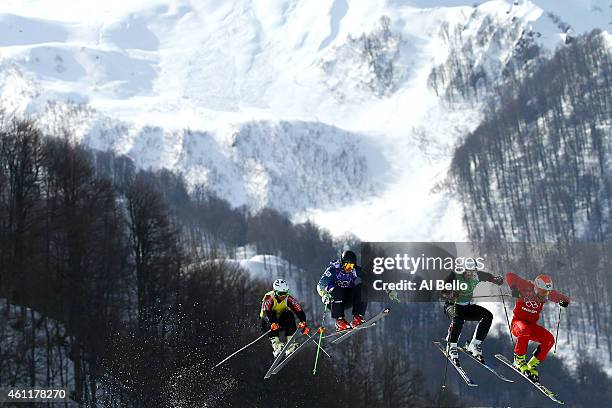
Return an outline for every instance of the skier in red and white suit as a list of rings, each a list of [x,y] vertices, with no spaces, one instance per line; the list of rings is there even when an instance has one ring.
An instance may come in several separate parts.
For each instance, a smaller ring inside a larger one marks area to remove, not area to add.
[[[562,293],[553,290],[552,279],[547,275],[539,275],[532,281],[523,279],[515,274],[508,272],[505,278],[512,292],[512,296],[517,298],[514,309],[511,327],[511,332],[517,339],[514,351],[514,366],[535,381],[540,381],[537,367],[546,357],[555,342],[554,336],[545,328],[537,324],[541,312],[545,302],[550,301],[557,303],[562,307],[567,307],[571,300]],[[529,341],[533,341],[539,344],[530,361],[526,362],[526,354]]]

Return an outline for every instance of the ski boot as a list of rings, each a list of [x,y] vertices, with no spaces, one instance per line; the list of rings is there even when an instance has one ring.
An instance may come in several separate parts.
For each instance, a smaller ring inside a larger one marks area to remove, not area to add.
[[[277,337],[271,337],[270,340],[272,345],[274,358],[275,358],[279,355],[282,350],[284,343]]]
[[[353,329],[354,328],[360,325],[365,321],[362,315],[361,315],[358,314],[353,316],[352,325]]]
[[[285,352],[286,356],[287,356],[294,352],[299,346],[299,344],[295,342],[291,344],[288,347]],[[293,335],[287,337],[287,342],[290,342],[293,337]]]
[[[516,354],[514,354],[514,359],[513,366],[517,369],[523,374],[528,376],[529,378],[529,367],[527,364],[525,354],[520,355]]]
[[[528,368],[528,375],[531,379],[534,382],[539,383],[539,374],[537,370],[537,366],[541,363],[540,359],[539,361],[534,355],[529,361],[527,364]]]
[[[342,317],[336,319],[335,326],[337,332],[351,329],[351,325]]]
[[[469,344],[466,344],[465,350],[469,353],[480,362],[485,365],[485,361],[482,352],[481,341],[476,340],[472,340]]]
[[[458,352],[457,343],[447,343],[446,353],[451,362],[458,367],[460,367]]]

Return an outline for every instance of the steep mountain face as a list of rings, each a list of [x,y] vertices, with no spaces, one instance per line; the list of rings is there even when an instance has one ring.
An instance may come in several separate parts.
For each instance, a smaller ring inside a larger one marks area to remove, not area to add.
[[[611,16],[606,0],[556,2],[552,0],[471,2],[456,0],[373,1],[325,0],[315,8],[297,0],[205,2],[178,0],[83,2],[77,6],[61,1],[52,7],[42,1],[24,2],[9,0],[0,5],[0,105],[10,113],[35,116],[43,127],[60,134],[65,129],[92,147],[129,155],[143,168],[165,168],[184,173],[192,186],[201,185],[236,204],[258,209],[267,206],[290,212],[297,219],[310,218],[338,234],[349,231],[370,240],[465,239],[459,203],[434,187],[445,178],[455,141],[479,126],[482,107],[510,65],[528,63],[533,47],[553,48],[594,27],[605,28]]]
[[[62,134],[67,122],[82,135],[82,139],[87,145],[100,150],[111,150],[131,157],[139,167],[155,169],[168,168],[181,171],[192,187],[203,187],[235,205],[245,205],[256,210],[268,207],[301,211],[313,208],[333,208],[335,203],[354,199],[356,193],[350,186],[359,186],[360,193],[375,194],[375,189],[370,172],[376,167],[376,174],[388,173],[388,166],[369,139],[358,133],[351,132],[319,122],[262,120],[239,123],[230,126],[220,138],[218,133],[187,128],[170,129],[166,127],[149,125],[137,127],[128,121],[116,120],[84,105],[49,103],[39,117],[42,124],[51,133]]]

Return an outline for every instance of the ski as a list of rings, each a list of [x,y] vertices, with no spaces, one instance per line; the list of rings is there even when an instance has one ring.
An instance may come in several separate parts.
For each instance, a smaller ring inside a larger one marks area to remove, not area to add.
[[[477,363],[485,368],[495,375],[500,379],[506,382],[513,383],[514,381],[507,378],[485,363],[484,363],[480,361],[476,358],[466,349],[462,347],[458,346],[457,348],[468,356]]]
[[[351,331],[353,329],[345,329],[347,330],[338,331],[325,335],[321,338],[326,339],[339,336],[347,333]]]
[[[297,340],[297,332],[290,340],[286,342],[281,351],[274,360],[272,364],[267,372],[264,377],[264,379],[267,379],[271,377],[272,373],[272,372],[280,362],[285,355],[285,353],[287,349],[291,344]]]
[[[338,337],[331,342],[332,345],[338,344],[344,341],[353,335],[362,330],[370,328],[376,325],[377,322],[388,315],[390,312],[390,308],[386,308],[373,317],[369,319],[357,327],[349,330]]]
[[[305,341],[301,343],[297,349],[287,356],[279,363],[274,368],[271,373],[273,375],[277,374],[297,353],[303,349],[304,349],[305,345],[309,344],[311,340],[314,336],[318,334],[316,331],[311,335],[309,336],[308,337]]]
[[[433,342],[439,350],[456,370],[460,375],[467,385],[471,387],[474,387],[479,386],[471,380],[468,376],[464,369],[461,367],[452,362],[453,361],[449,358],[440,341],[433,341]]]
[[[556,394],[540,383],[532,381],[528,376],[524,374],[519,370],[504,356],[500,354],[496,354],[495,357],[502,362],[508,366],[519,374],[538,389],[541,392],[553,401],[559,404],[564,404],[564,402],[557,398]]]
[[[328,352],[322,347],[321,346],[321,350],[328,358],[332,358],[332,355]],[[319,345],[317,341],[313,338],[310,339],[310,340],[314,345],[318,347]]]

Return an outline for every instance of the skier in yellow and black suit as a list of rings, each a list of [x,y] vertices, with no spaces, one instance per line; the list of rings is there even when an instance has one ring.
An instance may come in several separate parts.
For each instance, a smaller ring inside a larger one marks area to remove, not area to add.
[[[280,353],[285,343],[280,340],[280,331],[283,330],[286,337],[286,341],[290,341],[299,326],[303,334],[308,334],[310,330],[307,325],[306,320],[306,315],[295,298],[290,295],[288,285],[286,281],[282,279],[275,279],[273,286],[273,290],[265,294],[262,300],[260,316],[263,331],[271,330],[269,335],[275,358]],[[298,347],[298,343],[294,343],[286,350],[286,354],[290,354]],[[299,319],[300,323],[296,326],[294,314]]]

